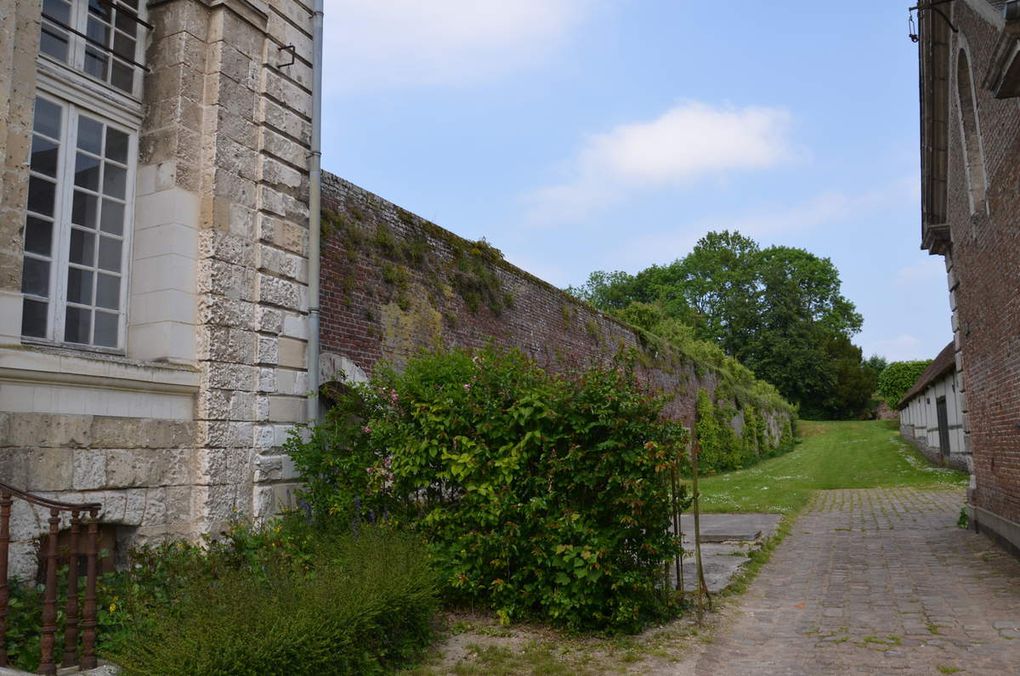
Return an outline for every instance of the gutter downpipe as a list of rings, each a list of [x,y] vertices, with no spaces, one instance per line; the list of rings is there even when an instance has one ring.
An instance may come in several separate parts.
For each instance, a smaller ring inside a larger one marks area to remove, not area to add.
[[[313,98],[310,147],[309,204],[309,338],[306,352],[308,373],[308,397],[307,416],[310,423],[317,423],[319,416],[319,403],[318,396],[320,376],[319,358],[320,350],[320,293],[321,205],[321,125],[322,103],[323,12],[324,0],[315,0],[313,15],[313,77],[312,94]]]

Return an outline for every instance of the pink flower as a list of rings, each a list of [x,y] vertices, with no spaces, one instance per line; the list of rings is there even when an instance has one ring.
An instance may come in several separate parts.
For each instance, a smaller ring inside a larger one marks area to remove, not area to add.
[[[390,390],[390,398],[391,404],[397,404],[399,400],[399,397],[396,391],[397,390]]]
[[[470,391],[472,386],[471,383],[465,383],[464,386],[463,385],[465,391]]]
[[[369,434],[371,433],[371,429],[370,427],[366,425],[367,426],[363,426],[361,431],[365,434]]]

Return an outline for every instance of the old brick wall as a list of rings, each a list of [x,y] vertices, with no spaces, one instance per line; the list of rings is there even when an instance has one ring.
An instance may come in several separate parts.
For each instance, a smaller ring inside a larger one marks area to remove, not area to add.
[[[323,181],[324,231],[322,262],[322,309],[321,332],[324,378],[364,378],[381,359],[398,365],[421,349],[441,346],[479,348],[491,343],[520,349],[549,369],[570,370],[610,360],[623,348],[637,348],[643,355],[638,375],[657,390],[675,394],[666,411],[691,425],[698,388],[715,393],[718,377],[664,346],[649,345],[630,327],[600,313],[549,284],[506,262],[489,246],[465,240],[338,177],[326,174]],[[786,413],[766,410],[773,441],[778,440]],[[733,424],[739,428],[743,419],[739,414]]]
[[[958,348],[957,365],[961,371],[967,437],[972,455],[976,487],[973,504],[1020,524],[1020,280],[1020,99],[996,99],[981,85],[999,28],[965,2],[955,2],[952,19],[961,32],[953,37],[949,132],[948,206],[952,248],[946,257],[954,330]],[[970,205],[956,73],[961,50],[969,56],[987,184],[986,204]]]

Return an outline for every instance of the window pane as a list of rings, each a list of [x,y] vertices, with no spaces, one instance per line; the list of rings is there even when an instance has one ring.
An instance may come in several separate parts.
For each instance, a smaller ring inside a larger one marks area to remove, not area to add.
[[[69,258],[71,262],[83,265],[90,266],[94,265],[95,251],[95,234],[72,227],[70,239],[70,247]]]
[[[34,176],[30,178],[29,186],[28,209],[47,216],[52,216],[54,208],[55,192],[55,184],[47,180]]]
[[[133,36],[137,34],[137,23],[132,13],[118,9],[116,16],[115,24],[118,29],[125,32],[130,36]]]
[[[92,298],[93,272],[89,270],[84,270],[72,267],[71,266],[68,270],[67,299],[70,302],[92,305]]]
[[[26,221],[24,246],[26,251],[46,256],[51,256],[52,236],[53,227],[51,222],[29,216]]]
[[[97,155],[102,155],[102,137],[103,127],[102,123],[80,115],[78,125],[78,148]]]
[[[97,78],[106,80],[107,55],[90,48],[86,48],[84,67],[85,72]]]
[[[92,229],[96,228],[98,201],[97,197],[75,190],[74,195],[72,209],[72,221],[77,224]]]
[[[99,0],[89,0],[89,13],[107,20],[109,19],[110,12],[107,4]]]
[[[108,127],[106,139],[105,156],[109,159],[125,164],[127,163],[128,147],[128,135],[123,132]]]
[[[34,134],[32,142],[31,159],[31,170],[56,178],[58,155],[58,145],[54,142]]]
[[[104,169],[103,190],[105,195],[114,197],[124,199],[126,191],[126,169],[119,167],[106,161]]]
[[[89,343],[91,325],[91,311],[87,309],[71,307],[67,307],[65,319],[65,335],[64,340],[69,342],[84,343]]]
[[[23,304],[22,327],[22,335],[31,337],[46,338],[47,326],[48,303],[25,298]]]
[[[115,239],[108,237],[101,237],[99,248],[99,260],[98,267],[108,271],[119,272],[121,268],[121,260],[122,244],[120,240]]]
[[[34,123],[34,131],[41,133],[56,139],[60,139],[61,135],[60,126],[61,128],[62,110],[58,105],[38,97],[35,102]]]
[[[118,327],[119,315],[97,311],[95,314],[95,330],[94,345],[110,347],[117,347]]]
[[[87,33],[89,38],[103,45],[109,45],[109,30],[108,26],[90,17],[88,22]]]
[[[96,301],[97,306],[114,310],[118,310],[120,303],[120,277],[118,276],[99,273],[97,280]]]
[[[100,160],[82,153],[77,153],[76,159],[75,176],[75,185],[99,192],[99,170]]]
[[[101,223],[101,228],[103,232],[118,235],[123,234],[124,216],[124,205],[109,199],[104,199],[102,204]]]
[[[41,30],[40,47],[40,51],[63,62],[67,62],[68,42],[68,38],[66,32],[57,29],[46,22],[43,22]]]
[[[135,54],[135,41],[128,35],[115,31],[113,49],[115,54],[129,60],[134,60]]]
[[[113,86],[127,93],[131,93],[133,89],[134,79],[134,68],[117,60],[113,60],[112,66],[111,83]]]
[[[69,24],[70,20],[70,4],[64,0],[44,0],[43,5],[43,12],[47,17],[52,18],[64,24]]]
[[[49,262],[27,257],[23,260],[22,293],[45,297],[49,297],[49,272],[50,266]]]

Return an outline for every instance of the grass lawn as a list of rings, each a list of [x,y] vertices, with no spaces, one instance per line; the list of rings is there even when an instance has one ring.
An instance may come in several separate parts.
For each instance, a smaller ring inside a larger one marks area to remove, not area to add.
[[[702,508],[704,512],[795,512],[805,504],[814,490],[824,489],[906,486],[927,487],[965,486],[968,479],[965,473],[931,466],[927,460],[900,438],[896,421],[852,421],[830,422],[801,421],[799,425],[801,439],[793,451],[746,469],[704,478],[701,482]]]

